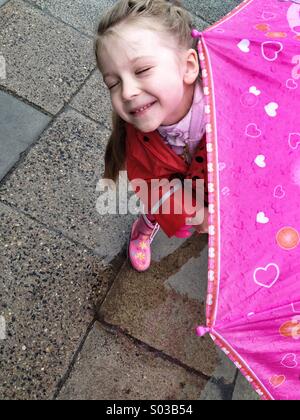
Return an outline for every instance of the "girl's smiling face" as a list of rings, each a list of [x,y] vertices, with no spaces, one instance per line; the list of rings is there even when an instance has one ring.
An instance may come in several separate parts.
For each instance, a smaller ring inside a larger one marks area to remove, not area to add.
[[[192,103],[194,91],[194,84],[199,74],[199,69],[197,53],[194,49],[180,52],[173,39],[164,33],[140,27],[136,25],[123,24],[118,26],[118,32],[121,36],[111,35],[105,39],[101,54],[101,70],[104,82],[110,90],[112,105],[116,113],[125,121],[133,125],[144,133],[155,131],[161,125],[171,125],[180,121],[188,112]],[[153,103],[145,112],[134,113],[134,110]]]

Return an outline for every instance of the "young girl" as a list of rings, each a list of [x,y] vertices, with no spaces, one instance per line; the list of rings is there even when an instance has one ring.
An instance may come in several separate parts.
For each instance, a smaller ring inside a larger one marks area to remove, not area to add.
[[[120,0],[105,15],[100,22],[95,42],[95,51],[97,63],[105,84],[110,91],[113,110],[112,122],[113,128],[106,150],[104,178],[116,181],[120,170],[127,170],[129,182],[143,178],[150,186],[151,180],[191,179],[194,185],[199,178],[205,180],[204,209],[204,219],[194,218],[192,222],[198,233],[207,233],[208,206],[206,145],[205,134],[204,101],[197,48],[198,39],[192,37],[192,17],[179,1],[153,0]],[[128,253],[132,266],[139,272],[147,270],[151,262],[151,244],[160,227],[169,236],[188,237],[192,234],[191,230],[192,218],[184,209],[181,213],[158,214],[157,210],[165,200],[169,200],[172,208],[176,199],[174,194],[169,192],[159,196],[158,206],[147,208],[147,214],[143,214],[133,223],[128,248]]]

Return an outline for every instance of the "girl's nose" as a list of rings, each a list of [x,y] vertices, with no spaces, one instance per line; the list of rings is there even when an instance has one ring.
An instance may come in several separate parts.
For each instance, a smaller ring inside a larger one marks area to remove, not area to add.
[[[138,95],[140,92],[140,87],[139,87],[137,82],[133,80],[129,80],[131,81],[125,81],[123,82],[122,91],[122,96],[124,101],[126,101],[130,100],[134,97]]]

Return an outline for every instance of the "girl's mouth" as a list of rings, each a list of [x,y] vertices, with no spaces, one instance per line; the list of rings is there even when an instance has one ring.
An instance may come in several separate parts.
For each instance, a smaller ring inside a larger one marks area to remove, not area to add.
[[[131,114],[134,116],[139,117],[145,115],[150,108],[152,108],[152,107],[156,102],[156,101],[139,110]]]

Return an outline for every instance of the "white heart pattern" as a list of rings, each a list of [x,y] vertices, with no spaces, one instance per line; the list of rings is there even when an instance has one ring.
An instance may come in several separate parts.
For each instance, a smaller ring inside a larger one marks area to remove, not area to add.
[[[290,133],[289,136],[289,145],[293,150],[297,150],[300,145],[300,133]]]
[[[261,95],[261,91],[259,90],[254,86],[252,86],[251,88],[250,86],[249,92],[255,95],[256,96],[257,96]]]
[[[208,153],[212,153],[213,151],[213,144],[211,143],[207,143],[207,151]]]
[[[213,193],[214,193],[215,190],[214,185],[213,183],[208,183],[208,192]]]
[[[265,110],[268,116],[272,117],[276,117],[277,115],[277,110],[279,107],[279,105],[275,102],[271,102],[265,106]]]
[[[293,79],[288,79],[286,82],[286,87],[289,89],[294,90],[298,88],[298,86],[297,82]]]
[[[260,267],[255,270],[254,275],[254,280],[256,284],[263,287],[268,289],[273,287],[277,281],[280,275],[280,271],[279,266],[273,263],[269,263],[266,267]]]
[[[230,189],[228,187],[224,187],[221,192],[222,192],[223,195],[226,196],[230,195]]]
[[[226,163],[222,162],[219,162],[219,166],[218,164],[219,168],[219,171],[223,171],[226,167]]]
[[[215,258],[215,249],[212,247],[210,247],[209,250],[209,258]]]
[[[255,161],[256,165],[260,167],[261,168],[265,168],[267,166],[265,160],[266,159],[264,155],[260,155],[256,157]]]
[[[264,42],[261,47],[262,49],[262,54],[264,58],[268,61],[273,61],[277,60],[280,53],[283,49],[283,45],[281,42],[267,41],[268,42]]]
[[[249,53],[250,51],[250,41],[247,39],[243,39],[243,41],[242,39],[238,45],[238,47],[242,52],[246,53]]]
[[[286,194],[284,190],[283,189],[282,185],[279,185],[275,187],[274,193],[274,197],[280,199],[284,198]]]
[[[297,367],[298,365],[296,354],[291,353],[286,355],[285,355],[281,362],[282,365],[287,368],[292,369]]]
[[[266,216],[264,212],[259,212],[257,215],[257,219],[256,217],[257,223],[263,224],[265,224],[269,223],[270,219],[267,217]]]
[[[257,126],[255,123],[250,123],[246,128],[246,135],[253,138],[257,138],[261,136],[262,132]]]
[[[204,88],[203,92],[204,90],[204,95],[208,96],[209,94],[209,88],[208,87],[204,87]]]
[[[210,293],[207,297],[207,305],[212,306],[213,304],[213,295],[211,294]]]

